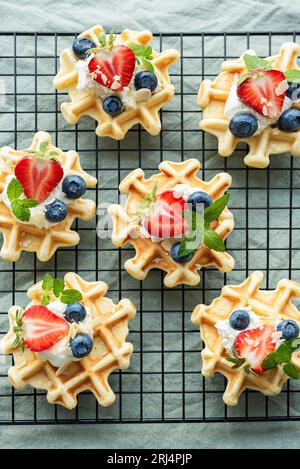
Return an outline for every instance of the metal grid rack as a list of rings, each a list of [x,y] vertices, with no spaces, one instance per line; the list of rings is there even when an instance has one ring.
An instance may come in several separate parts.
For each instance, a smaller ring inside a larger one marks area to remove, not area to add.
[[[60,113],[60,104],[66,96],[53,90],[52,79],[58,70],[59,52],[72,43],[75,33],[0,33],[2,44],[0,62],[0,83],[5,85],[5,103],[1,104],[0,124],[0,144],[21,148],[28,146],[36,130],[50,131],[56,145],[64,149],[76,149],[80,154],[83,167],[99,179],[99,187],[88,194],[98,203],[114,203],[118,201],[118,185],[126,173],[140,166],[149,174],[157,171],[157,165],[164,159],[179,161],[192,157],[199,158],[202,164],[202,177],[207,180],[220,171],[229,171],[233,178],[230,207],[235,216],[236,228],[227,241],[227,247],[237,261],[234,271],[224,275],[213,269],[203,270],[201,284],[196,288],[180,287],[169,290],[163,286],[163,273],[153,271],[144,282],[135,281],[123,270],[124,261],[133,253],[130,248],[119,250],[112,246],[110,239],[101,240],[96,236],[95,223],[75,222],[82,242],[75,249],[60,249],[49,263],[41,265],[33,255],[27,254],[16,264],[0,263],[0,338],[7,332],[7,309],[13,304],[26,304],[26,289],[49,271],[60,277],[68,271],[75,271],[88,280],[104,280],[110,285],[110,297],[116,300],[127,296],[137,304],[138,316],[130,325],[129,339],[135,347],[130,369],[113,375],[110,380],[117,397],[116,403],[109,409],[100,408],[91,394],[81,394],[77,410],[70,412],[47,403],[44,393],[28,389],[18,392],[11,388],[7,379],[7,371],[12,359],[0,357],[0,425],[16,424],[202,422],[285,420],[300,420],[300,388],[297,382],[287,384],[280,396],[270,399],[253,392],[244,393],[237,408],[227,408],[222,402],[225,380],[221,375],[207,381],[200,374],[200,356],[201,344],[198,330],[190,322],[191,313],[196,304],[210,302],[227,282],[240,283],[251,271],[259,269],[265,272],[265,288],[273,288],[279,279],[285,277],[300,281],[299,256],[300,243],[299,228],[300,206],[300,161],[287,155],[274,157],[268,170],[256,170],[245,167],[243,163],[245,147],[241,145],[232,157],[225,159],[218,156],[216,138],[199,131],[198,124],[201,116],[196,97],[200,81],[205,77],[215,77],[224,59],[237,57],[248,47],[254,48],[259,56],[274,54],[285,40],[297,41],[297,33],[155,33],[154,47],[158,49],[177,48],[181,53],[181,59],[170,71],[176,89],[175,99],[161,112],[163,129],[159,137],[152,137],[139,127],[130,130],[125,140],[120,142],[97,138],[94,133],[95,123],[85,118],[75,127],[67,126]]]

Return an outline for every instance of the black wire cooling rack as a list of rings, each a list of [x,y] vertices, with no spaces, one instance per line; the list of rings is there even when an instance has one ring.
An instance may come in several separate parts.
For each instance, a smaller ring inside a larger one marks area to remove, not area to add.
[[[48,404],[44,393],[28,389],[18,392],[11,388],[7,378],[7,371],[12,362],[11,357],[0,357],[0,425],[19,424],[204,422],[286,420],[300,420],[300,388],[297,382],[288,383],[279,396],[271,398],[249,391],[243,394],[237,407],[229,409],[221,402],[226,380],[220,375],[209,381],[201,377],[199,332],[190,321],[191,312],[198,303],[209,303],[226,283],[241,283],[251,271],[259,269],[265,272],[265,288],[274,288],[278,280],[285,277],[300,281],[300,238],[299,231],[300,209],[300,160],[286,155],[274,156],[268,169],[254,170],[244,166],[245,146],[241,146],[228,160],[217,156],[217,139],[200,131],[198,125],[201,115],[197,102],[197,93],[201,79],[215,77],[224,59],[237,57],[247,48],[254,48],[259,56],[274,54],[284,41],[297,41],[297,33],[155,33],[154,44],[155,49],[177,48],[182,58],[170,71],[176,89],[174,100],[161,113],[162,131],[159,137],[152,137],[139,127],[131,129],[123,142],[97,138],[94,133],[95,122],[84,118],[75,128],[65,124],[60,112],[60,103],[67,97],[53,89],[52,80],[58,70],[59,53],[65,47],[70,47],[75,33],[1,33],[0,82],[1,105],[0,124],[0,144],[26,149],[36,131],[43,130],[50,132],[56,145],[66,150],[75,148],[80,154],[83,167],[99,179],[99,187],[88,194],[100,205],[118,202],[118,185],[124,176],[137,167],[142,167],[148,175],[156,171],[160,161],[167,159],[178,161],[194,157],[202,162],[202,177],[207,180],[220,171],[229,171],[233,178],[230,207],[235,216],[236,228],[227,241],[228,251],[235,257],[236,265],[234,271],[224,275],[214,269],[203,270],[201,283],[197,288],[179,287],[170,290],[164,287],[162,272],[151,272],[144,282],[135,281],[124,270],[124,261],[133,254],[131,249],[116,250],[109,239],[99,239],[96,234],[96,223],[75,223],[82,240],[79,246],[72,249],[60,249],[49,263],[41,264],[32,254],[25,254],[17,264],[0,263],[0,338],[7,332],[7,310],[13,304],[26,305],[26,290],[49,271],[58,276],[73,270],[88,280],[104,280],[109,284],[111,297],[115,300],[125,297],[132,299],[138,307],[138,317],[131,322],[129,339],[135,347],[130,369],[112,374],[110,382],[117,396],[116,403],[108,409],[100,408],[91,394],[80,394],[77,410],[71,412]]]

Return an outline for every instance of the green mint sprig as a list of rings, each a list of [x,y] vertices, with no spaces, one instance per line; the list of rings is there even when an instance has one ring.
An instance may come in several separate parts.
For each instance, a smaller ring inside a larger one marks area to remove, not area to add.
[[[58,152],[54,150],[48,150],[49,144],[48,142],[42,142],[40,145],[38,150],[33,150],[29,149],[24,151],[35,156],[40,159],[45,160],[54,159],[58,156]]]
[[[291,83],[299,84],[300,82],[300,70],[289,70],[285,72],[284,73],[288,82]]]
[[[11,210],[14,216],[21,221],[25,222],[29,222],[31,217],[30,208],[33,208],[40,204],[39,202],[33,199],[21,198],[24,192],[23,188],[20,182],[14,177],[10,182],[7,188],[7,196],[11,204]]]
[[[200,214],[196,212],[192,212],[192,219],[188,218],[187,220],[189,227],[189,233],[183,238],[179,250],[179,256],[187,256],[195,251],[195,246],[198,247],[197,241],[201,237],[205,246],[216,251],[223,252],[225,251],[225,244],[221,237],[217,233],[210,225],[213,221],[217,220],[227,206],[230,196],[229,194],[226,194],[214,202],[204,210],[204,213]]]
[[[25,345],[23,337],[23,325],[22,318],[24,311],[22,310],[18,310],[16,314],[15,321],[15,325],[13,329],[14,332],[16,337],[13,343],[12,348],[14,349],[18,348],[21,343],[22,347],[22,354],[25,350]]]
[[[300,349],[300,339],[291,339],[284,342],[273,352],[267,355],[261,366],[267,370],[273,369],[282,364],[284,373],[292,379],[299,379],[300,377],[298,370],[292,361],[292,354]]]
[[[256,55],[244,54],[243,58],[244,60],[245,66],[247,67],[248,71],[248,72],[244,74],[239,78],[238,85],[242,84],[244,81],[250,77],[255,77],[255,72],[257,69],[257,72],[270,70],[272,69],[272,65],[268,61],[257,56]]]
[[[47,273],[44,278],[42,284],[43,294],[42,301],[42,305],[47,306],[51,303],[51,294],[53,293],[55,297],[59,299],[62,303],[67,304],[75,302],[80,302],[83,298],[81,293],[77,290],[73,289],[65,289],[65,284],[64,280],[59,278],[55,278],[50,274]]]
[[[102,48],[109,48],[109,50],[112,50],[114,43],[116,37],[114,33],[114,29],[111,28],[109,33],[108,40],[107,39],[107,35],[105,31],[103,31],[99,34],[98,38]],[[95,49],[90,49],[93,50]]]
[[[147,214],[151,209],[157,198],[158,183],[155,183],[151,192],[146,194],[142,202],[139,206],[139,210],[135,213],[132,215],[136,218],[140,218],[144,215],[148,215]]]
[[[146,46],[138,44],[132,43],[130,43],[127,47],[131,49],[134,52],[137,63],[140,65],[142,64],[149,72],[154,73],[154,68],[152,62],[151,64],[151,60],[153,60],[153,50],[151,46],[150,45]]]

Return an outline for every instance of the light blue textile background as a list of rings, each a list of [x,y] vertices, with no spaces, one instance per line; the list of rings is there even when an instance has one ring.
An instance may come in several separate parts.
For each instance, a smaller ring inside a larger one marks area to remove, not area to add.
[[[131,0],[123,1],[111,0],[107,2],[96,0],[76,0],[69,2],[42,0],[16,0],[14,1],[0,1],[0,18],[2,30],[37,31],[81,31],[97,22],[120,29],[127,27],[134,29],[150,29],[155,32],[164,31],[183,31],[187,32],[216,31],[291,31],[299,29],[300,3],[294,1],[292,9],[280,0],[269,2],[254,0],[233,1],[229,0],[218,1],[214,0],[197,1],[193,0],[185,0],[178,2],[171,0]],[[0,447],[16,447],[107,448],[140,448],[144,447],[195,448],[203,448],[284,447],[297,448],[300,435],[300,423],[253,423],[251,424],[228,424],[144,425],[111,425],[101,426],[33,427],[0,427]]]

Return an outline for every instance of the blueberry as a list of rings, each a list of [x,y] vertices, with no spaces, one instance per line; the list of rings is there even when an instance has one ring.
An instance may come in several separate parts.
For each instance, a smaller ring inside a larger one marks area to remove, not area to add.
[[[279,118],[278,123],[280,130],[288,132],[292,132],[297,131],[300,127],[300,111],[296,109],[291,108],[283,112]]]
[[[235,137],[242,138],[246,138],[251,136],[257,131],[258,127],[258,122],[256,118],[253,114],[246,112],[240,112],[233,116],[229,124],[229,128],[231,132]]]
[[[108,114],[112,116],[116,116],[120,114],[122,112],[123,108],[123,104],[121,100],[118,96],[112,95],[103,99],[102,104],[103,110]]]
[[[75,39],[73,43],[73,51],[77,58],[83,60],[87,58],[87,52],[91,49],[95,48],[97,46],[96,45],[93,41],[88,38],[84,37],[80,37],[80,38]]]
[[[157,78],[154,74],[147,71],[141,71],[136,74],[134,80],[134,85],[136,89],[137,90],[145,88],[150,90],[153,91],[157,88],[158,84],[158,82]]]
[[[231,315],[229,321],[231,327],[235,330],[241,331],[246,329],[249,326],[250,322],[250,317],[248,312],[244,310],[235,310]]]
[[[81,176],[75,175],[69,175],[71,176],[66,176],[64,180],[63,179],[62,189],[68,198],[73,199],[77,199],[81,197],[86,191],[86,184],[84,180]]]
[[[206,208],[210,206],[212,203],[212,199],[209,194],[203,191],[199,191],[192,193],[189,197],[186,204],[191,204],[192,206],[192,210],[201,212],[202,207]],[[198,204],[201,204],[201,206],[197,207]],[[196,209],[199,208],[199,210]]]
[[[299,99],[300,99],[300,85],[298,84],[290,84],[288,89],[286,92],[286,96],[292,100],[295,101]]]
[[[81,322],[85,319],[86,315],[86,310],[84,306],[80,303],[69,303],[67,306],[65,313],[66,320],[71,323],[71,322],[75,322],[77,323]]]
[[[299,335],[299,327],[297,323],[295,321],[291,320],[282,320],[277,326],[277,330],[282,332],[282,337],[286,340],[294,339],[298,337]]]
[[[193,252],[186,256],[180,256],[179,254],[179,250],[181,243],[179,242],[172,246],[171,253],[171,255],[174,261],[181,264],[185,264],[189,262],[193,257],[194,256],[194,252]]]
[[[45,216],[48,221],[51,222],[59,222],[65,219],[67,215],[68,211],[66,204],[62,201],[57,199],[51,204],[46,206]]]
[[[70,342],[70,346],[74,357],[80,359],[84,358],[85,357],[90,354],[93,348],[93,342],[92,338],[88,335],[87,334],[79,333]]]

